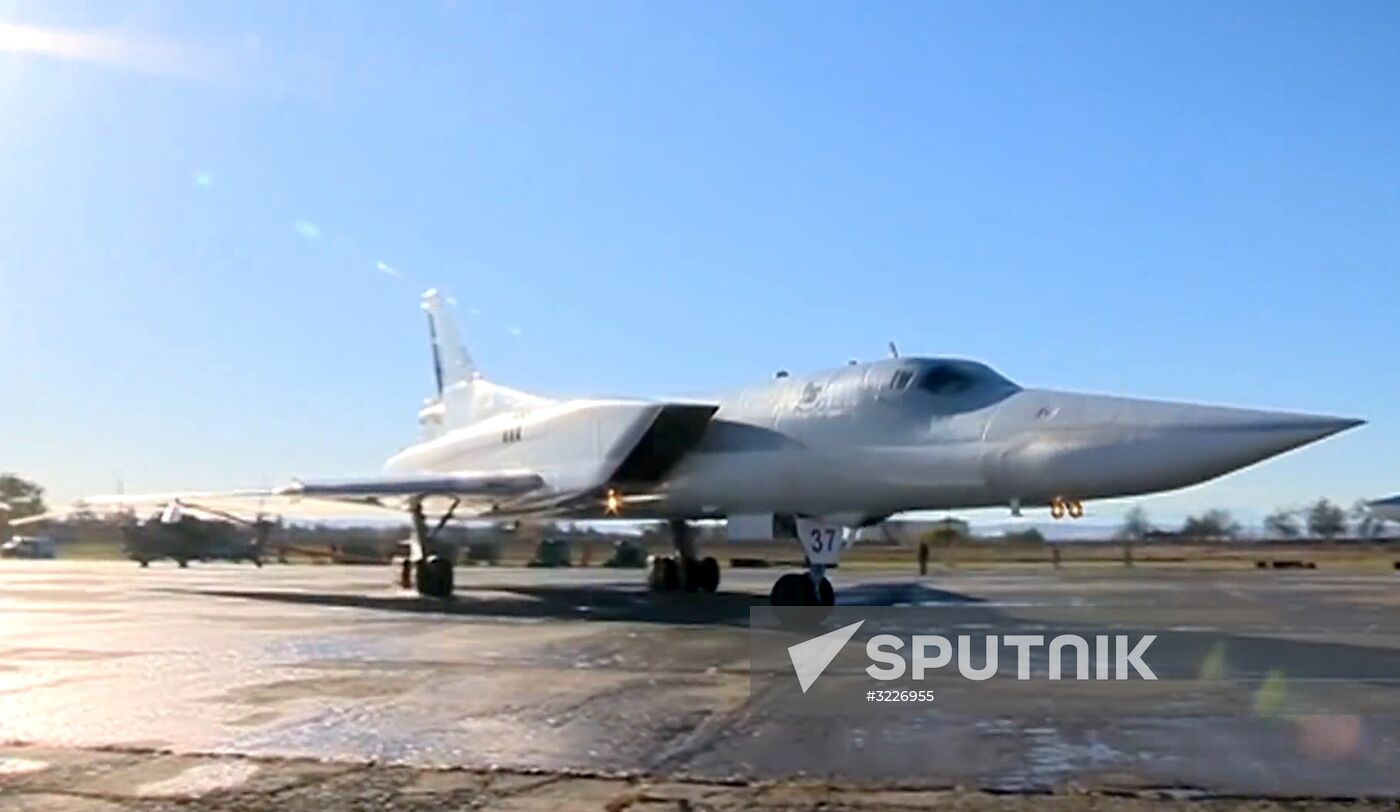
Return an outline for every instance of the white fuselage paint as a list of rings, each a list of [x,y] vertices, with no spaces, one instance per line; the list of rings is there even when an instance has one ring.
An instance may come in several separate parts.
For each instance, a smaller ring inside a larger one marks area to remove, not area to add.
[[[849,366],[813,375],[781,378],[722,399],[698,447],[686,454],[655,488],[656,498],[631,515],[685,518],[763,513],[878,517],[905,510],[962,508],[1124,496],[1174,489],[1208,480],[1360,423],[1343,419],[1020,388],[983,365],[972,362],[909,358]],[[558,493],[609,486],[609,479],[664,405],[658,401],[600,400],[535,401],[454,428],[450,411],[439,435],[398,453],[385,467],[394,472],[447,472],[504,468],[535,471]],[[958,369],[963,385],[946,392],[920,386],[926,377],[948,368]],[[907,372],[904,387],[891,385]]]

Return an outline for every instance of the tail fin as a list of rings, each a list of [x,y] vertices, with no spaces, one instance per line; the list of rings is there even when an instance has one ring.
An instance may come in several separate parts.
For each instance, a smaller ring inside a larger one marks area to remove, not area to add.
[[[437,395],[419,415],[426,436],[432,437],[444,430],[462,426],[508,411],[532,408],[551,401],[490,382],[482,377],[461,339],[444,297],[434,289],[423,293],[422,306],[427,315],[432,346],[437,389]]]
[[[447,310],[445,301],[436,289],[430,289],[422,296],[422,306],[427,315],[434,360],[434,367],[438,396],[454,384],[475,379],[478,375],[474,362],[462,342],[454,321]]]

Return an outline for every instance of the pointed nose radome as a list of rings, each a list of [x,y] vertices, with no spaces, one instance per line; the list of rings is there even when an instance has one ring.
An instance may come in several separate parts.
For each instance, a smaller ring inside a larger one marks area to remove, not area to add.
[[[1178,487],[1218,477],[1363,424],[1363,420],[1327,416],[1230,408],[1173,404],[1162,411],[1148,407],[1139,416],[1139,436],[1155,446],[1162,473],[1179,482]]]
[[[1331,416],[1215,407],[1200,407],[1209,411],[1224,411],[1230,419],[1220,421],[1221,427],[1236,427],[1269,433],[1290,434],[1313,441],[1365,424],[1366,420]],[[1211,421],[1207,420],[1205,425],[1211,425]]]
[[[1317,441],[1341,432],[1365,425],[1367,421],[1363,419],[1320,416],[1294,416],[1297,422],[1293,424],[1296,430],[1307,435],[1301,444]]]
[[[1069,494],[1081,499],[1137,495],[1171,490],[1202,483],[1365,423],[1359,419],[1066,393],[1034,393],[1023,411],[1044,403],[1037,413],[1048,416],[1006,422],[988,436],[1001,444],[992,469],[995,483],[1007,492],[1027,499]],[[1026,432],[1007,431],[1014,423],[1033,426]]]
[[[1235,449],[1244,456],[1240,466],[1260,461],[1364,424],[1365,420],[1314,415],[1234,409],[1219,410],[1211,408],[1197,420],[1184,420],[1178,430],[1189,433],[1194,430],[1202,433],[1203,437],[1215,437],[1224,449]]]

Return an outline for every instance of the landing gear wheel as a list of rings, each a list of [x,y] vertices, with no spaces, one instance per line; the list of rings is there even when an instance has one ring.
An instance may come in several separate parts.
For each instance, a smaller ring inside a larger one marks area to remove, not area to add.
[[[421,596],[430,597],[435,596],[438,588],[437,583],[437,575],[434,569],[429,566],[427,560],[421,560],[415,563],[414,586]]]
[[[780,625],[786,628],[803,628],[816,625],[824,621],[829,613],[829,604],[823,604],[820,586],[806,573],[789,573],[780,577],[770,592],[770,599]]]
[[[682,581],[682,569],[679,562],[675,558],[667,556],[656,556],[651,559],[651,566],[647,580],[649,588],[654,591],[675,591],[681,587]]]
[[[713,593],[717,591],[721,575],[719,563],[715,558],[708,556],[698,562],[695,568],[698,582],[698,588],[706,592]]]
[[[422,596],[443,599],[447,599],[452,596],[454,584],[454,576],[452,562],[444,557],[433,555],[417,563],[417,589]]]
[[[667,556],[661,560],[660,571],[660,589],[664,591],[676,591],[682,587],[682,572],[680,564],[675,558]]]
[[[679,578],[678,589],[687,592],[697,592],[701,587],[700,561],[692,558],[679,558],[677,562]]]
[[[826,577],[822,577],[818,582],[816,586],[816,590],[818,602],[821,606],[829,607],[834,606],[835,598],[834,589],[830,582]]]
[[[818,597],[815,587],[811,579],[805,573],[789,573],[780,577],[770,591],[770,601],[775,606],[812,606],[817,605]]]

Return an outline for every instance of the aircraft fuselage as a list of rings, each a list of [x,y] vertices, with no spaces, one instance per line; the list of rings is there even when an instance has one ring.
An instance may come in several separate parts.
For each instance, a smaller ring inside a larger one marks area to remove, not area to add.
[[[690,518],[760,513],[783,513],[873,519],[904,510],[965,508],[1127,496],[1175,489],[1206,481],[1361,423],[1339,418],[1021,388],[980,363],[944,359],[909,358],[846,366],[814,375],[782,377],[709,402],[706,421],[671,420],[679,427],[658,438],[659,413],[684,408],[683,401],[567,400],[505,412],[461,427],[445,426],[439,436],[409,448],[388,461],[390,471],[442,472],[510,468],[539,472],[555,491],[614,485],[625,494],[651,492],[654,497],[627,515]]]

